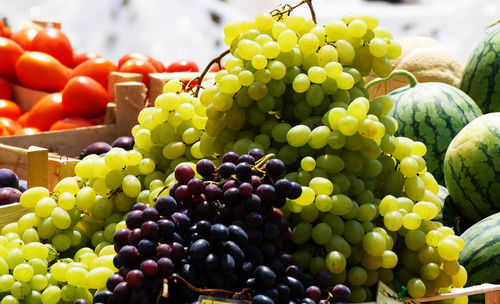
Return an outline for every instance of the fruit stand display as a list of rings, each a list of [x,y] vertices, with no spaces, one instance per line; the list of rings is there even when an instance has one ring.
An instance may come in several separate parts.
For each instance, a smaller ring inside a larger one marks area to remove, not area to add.
[[[64,110],[105,122],[98,126],[0,137],[0,142],[18,147],[0,146],[6,167],[20,171],[20,178],[28,178],[28,187],[4,215],[11,217],[0,224],[0,304],[34,303],[51,304],[180,303],[207,302],[269,304],[397,303],[441,301],[448,304],[500,302],[498,237],[500,117],[490,111],[500,100],[495,95],[500,67],[486,68],[481,55],[473,56],[459,86],[454,58],[436,63],[427,57],[435,52],[410,52],[371,14],[352,14],[317,25],[313,2],[304,0],[294,5],[284,5],[250,20],[228,22],[224,28],[226,49],[201,71],[187,61],[166,66],[138,52],[124,55],[114,70],[93,71],[95,85],[83,91],[86,60],[71,71],[74,75],[63,84],[65,68],[61,66],[52,81],[42,80],[23,70],[15,75],[23,85],[14,89],[16,96],[35,96],[36,102],[27,101],[22,107],[36,108],[41,101],[35,90],[62,91],[62,100],[71,103]],[[481,69],[487,71],[489,93],[480,105],[460,89],[468,83],[477,86]],[[411,66],[419,81],[409,72],[397,69],[406,61],[392,62],[402,55],[416,62],[432,63]],[[498,49],[497,34],[494,30],[475,54]],[[31,67],[33,52],[21,52],[13,47],[19,65]],[[81,160],[59,159],[46,149],[65,155],[80,155]],[[407,80],[409,85],[395,90],[394,75]],[[294,13],[299,5],[310,9],[307,17]],[[0,73],[10,80],[13,71],[0,65]],[[114,145],[118,136],[133,135],[133,139]],[[444,76],[438,73],[440,64],[448,67]],[[58,53],[59,64],[69,59]],[[435,47],[445,59],[446,49]],[[96,107],[82,106],[89,99]]]

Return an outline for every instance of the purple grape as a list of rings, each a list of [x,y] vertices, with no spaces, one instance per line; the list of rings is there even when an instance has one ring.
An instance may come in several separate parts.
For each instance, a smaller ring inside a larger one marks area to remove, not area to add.
[[[173,242],[170,245],[172,249],[171,257],[172,259],[177,261],[180,260],[185,257],[186,254],[183,245],[177,242]]]
[[[237,164],[238,162],[239,155],[237,153],[233,152],[228,152],[223,155],[222,160],[223,163],[229,162],[230,163]]]
[[[245,155],[241,155],[238,159],[238,163],[247,163],[251,165],[253,165],[255,164],[255,160],[254,157],[248,154],[243,154]]]
[[[18,189],[22,192],[25,192],[26,191],[28,187],[27,184],[27,180],[21,179],[20,178],[19,183]]]
[[[188,189],[191,194],[193,195],[197,195],[203,193],[205,188],[205,184],[204,184],[203,180],[202,180],[198,178],[192,178],[187,184]]]
[[[199,220],[195,227],[196,232],[202,235],[207,236],[208,236],[210,232],[211,224],[210,222],[205,220],[201,220],[200,222]]]
[[[147,208],[148,208],[146,204],[142,203],[135,203],[132,208],[132,210],[137,210],[142,211],[146,209]]]
[[[286,194],[290,189],[292,185],[291,181],[290,181],[286,179],[279,179],[275,184],[275,190],[280,193]]]
[[[279,228],[274,224],[270,223],[265,223],[263,229],[263,234],[265,239],[271,241],[272,241],[279,238],[280,232]]]
[[[106,282],[106,288],[109,290],[114,290],[114,289],[119,283],[124,282],[124,280],[122,276],[118,274],[114,274],[109,277],[108,278]]]
[[[94,295],[93,302],[96,303],[107,303],[110,296],[114,295],[113,294],[111,291],[107,290],[98,292]]]
[[[256,175],[252,175],[251,179],[251,183],[254,189],[255,189],[262,184],[261,178],[260,177]]]
[[[134,138],[129,136],[121,136],[114,140],[111,145],[113,147],[118,147],[122,148],[126,150],[130,150],[133,148],[134,144]]]
[[[139,242],[138,247],[138,252],[143,256],[150,257],[155,256],[157,247],[156,243],[154,241],[147,239],[143,239]]]
[[[342,284],[336,284],[331,291],[332,297],[336,303],[341,302],[347,302],[349,301],[351,296],[351,292],[349,288],[346,286]]]
[[[153,221],[147,221],[142,224],[141,227],[142,236],[145,238],[152,240],[155,240],[159,237],[160,231],[159,227],[157,223]]]
[[[229,178],[235,172],[236,166],[234,163],[230,162],[225,162],[221,164],[218,169],[218,173],[221,178]]]
[[[113,239],[114,243],[120,246],[124,246],[128,244],[128,236],[130,235],[131,231],[130,229],[126,228],[122,228],[115,232]]]
[[[314,279],[315,284],[321,289],[325,289],[332,285],[332,279],[329,273],[325,271],[320,271],[315,274]]]
[[[249,244],[254,245],[259,245],[261,244],[263,240],[263,236],[261,231],[256,229],[252,229],[252,230],[247,231],[248,238],[249,240]]]
[[[239,183],[235,180],[233,179],[229,179],[231,180],[226,181],[222,187],[223,192],[224,191],[226,191],[230,188],[237,187],[239,187]]]
[[[290,277],[292,277],[298,280],[301,280],[303,275],[303,273],[301,269],[298,266],[294,265],[289,265],[285,270],[285,274]]]
[[[240,227],[235,225],[231,225],[228,227],[229,235],[229,239],[233,241],[240,246],[246,246],[248,243],[248,236],[246,232]]]
[[[140,241],[142,238],[142,232],[140,228],[136,228],[132,230],[131,231],[128,235],[128,244],[130,245],[137,246]]]
[[[195,260],[200,260],[205,259],[205,258],[208,254],[210,250],[210,244],[207,240],[203,239],[199,239],[192,244],[189,250],[190,257]]]
[[[88,303],[85,299],[81,298],[76,299],[73,303],[74,304],[88,304]]]
[[[271,206],[273,203],[276,197],[276,193],[274,187],[268,184],[262,184],[256,189],[256,193],[261,199],[264,204],[267,205]]]
[[[174,231],[175,231],[175,223],[167,219],[160,219],[157,223],[159,227],[160,235],[163,239],[169,239]]]
[[[184,232],[188,231],[191,225],[191,221],[189,217],[185,214],[180,212],[176,212],[171,215],[172,220],[177,224],[177,231],[181,233]]]
[[[317,302],[321,299],[322,295],[320,288],[317,286],[312,285],[307,288],[305,292],[307,297],[311,299],[316,302]]]
[[[264,265],[259,265],[261,266],[256,267],[254,271],[255,278],[257,283],[265,288],[269,288],[275,285],[276,283],[277,277],[275,273],[269,267]]]
[[[255,304],[274,304],[275,302],[270,298],[266,295],[262,294],[256,294],[252,299],[252,303]]]
[[[3,169],[0,169],[0,188],[5,187],[18,188],[19,186],[19,181],[18,177],[14,171],[10,169],[5,168],[1,168]]]
[[[155,207],[159,213],[161,215],[167,217],[174,213],[177,209],[177,204],[176,200],[172,197],[168,195],[164,196],[161,196],[157,199],[155,203]]]
[[[126,277],[126,280],[129,286],[130,286],[133,288],[137,288],[143,285],[144,283],[144,275],[142,271],[135,269],[129,272]]]
[[[157,260],[159,261],[157,262],[158,266],[158,273],[163,276],[168,276],[172,274],[174,270],[174,265],[173,261],[169,258],[165,257],[163,257]]]
[[[281,176],[284,173],[285,169],[285,165],[280,159],[274,158],[268,161],[265,166],[266,174],[271,177],[274,178]]]
[[[241,163],[240,163],[236,166],[235,171],[236,177],[241,181],[251,181],[252,172],[252,168],[249,163],[243,162]]]
[[[152,277],[156,275],[158,272],[158,266],[157,262],[151,259],[150,259],[143,261],[140,266],[140,269],[144,275],[148,277]]]
[[[123,278],[125,278],[129,271],[133,269],[127,266],[121,266],[118,271],[118,274]]]
[[[84,151],[81,156],[81,158],[83,158],[91,154],[94,154],[99,155],[104,154],[110,151],[112,147],[112,146],[105,142],[94,142],[86,147]]]
[[[215,171],[215,166],[212,161],[211,161],[207,159],[202,159],[198,161],[196,165],[196,171],[203,177],[207,179],[212,176],[212,175]]]
[[[257,148],[253,148],[255,149],[251,149],[248,154],[252,156],[254,159],[256,161],[264,157],[264,153],[261,149]]]
[[[282,253],[280,256],[280,260],[285,268],[293,264],[293,255],[288,253]]]
[[[167,257],[167,258],[171,257],[172,251],[172,249],[170,245],[166,244],[161,244],[157,246],[156,251],[156,256],[159,258],[163,257]]]
[[[229,238],[229,231],[227,227],[222,224],[215,224],[211,226],[210,231],[210,238],[215,242],[224,242],[228,240]]]
[[[144,221],[151,221],[156,222],[159,220],[160,216],[160,215],[157,209],[148,207],[149,208],[144,209],[142,215],[143,222]]]
[[[239,193],[240,197],[245,198],[247,198],[251,196],[253,191],[253,188],[251,184],[247,182],[243,182],[245,183],[240,184],[239,189]]]
[[[274,257],[276,253],[276,249],[273,243],[267,241],[262,243],[260,248],[264,256],[268,258]]]
[[[126,222],[127,227],[132,230],[133,229],[138,228],[142,225],[143,221],[142,216],[142,211],[138,210],[133,210],[127,215]]]
[[[128,245],[122,247],[118,253],[118,259],[120,264],[126,266],[134,266],[136,263],[139,257],[139,253],[136,247]]]
[[[186,165],[179,165],[175,170],[174,174],[176,179],[179,183],[184,185],[188,183],[188,181],[194,177],[195,173],[193,169],[190,166]]]
[[[5,205],[18,202],[22,193],[21,191],[16,188],[8,187],[3,187],[1,188],[0,189],[0,205]]]
[[[258,211],[262,209],[262,202],[260,198],[260,197],[255,194],[252,194],[249,198],[245,200],[245,205],[248,211]]]
[[[301,185],[295,182],[291,182],[291,186],[289,190],[287,191],[286,196],[286,197],[290,199],[294,199],[299,198],[302,192],[302,190]]]
[[[178,186],[175,192],[175,196],[178,201],[184,201],[184,202],[190,199],[191,197],[191,193],[190,193],[187,185],[182,185]]]
[[[223,202],[227,204],[234,204],[238,202],[239,202],[240,198],[239,197],[239,189],[235,187],[230,187],[232,188],[228,188],[223,194]]]
[[[250,212],[245,218],[245,226],[251,229],[256,229],[261,227],[263,223],[263,218],[261,214],[257,212]]]
[[[205,188],[205,197],[207,200],[208,201],[216,201],[222,198],[223,191],[216,185],[214,184],[207,184]]]

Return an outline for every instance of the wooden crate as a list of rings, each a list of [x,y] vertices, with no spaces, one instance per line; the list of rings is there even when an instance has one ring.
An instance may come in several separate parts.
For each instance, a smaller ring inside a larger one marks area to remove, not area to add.
[[[7,168],[13,170],[18,175],[19,179],[27,180],[28,188],[39,186],[45,187],[52,190],[57,183],[62,179],[69,176],[74,176],[74,168],[78,160],[60,156],[49,153],[47,149],[38,147],[32,146],[27,149],[0,144],[0,168]],[[0,229],[6,224],[13,222],[23,215],[28,212],[28,209],[22,207],[20,203],[8,204],[0,207]]]
[[[139,74],[127,73],[110,73],[110,85],[113,89],[115,98],[113,103],[109,103],[104,125],[100,125],[75,129],[44,132],[32,135],[23,135],[1,136],[0,143],[23,148],[27,148],[34,145],[45,148],[60,155],[76,157],[84,150],[87,145],[97,141],[102,141],[110,143],[119,136],[130,136],[130,132],[132,127],[137,124],[137,119],[139,112],[145,107],[146,89],[142,82],[137,82],[143,77]],[[25,109],[29,109],[38,101],[40,97],[47,93],[29,89],[15,85],[15,100]]]

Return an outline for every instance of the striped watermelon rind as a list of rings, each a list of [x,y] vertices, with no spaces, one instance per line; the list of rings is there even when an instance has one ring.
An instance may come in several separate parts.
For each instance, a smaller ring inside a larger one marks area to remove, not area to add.
[[[500,211],[500,112],[484,115],[474,120],[461,130],[451,143],[445,155],[444,170],[445,183],[453,202],[455,210],[465,219],[471,223],[475,223],[487,216]]]
[[[439,184],[444,184],[443,165],[445,154],[449,144],[462,128],[474,119],[483,114],[472,99],[460,90],[448,84],[437,82],[418,83],[414,77],[408,71],[396,70],[390,74],[405,76],[409,81],[410,85],[396,90],[389,94],[394,102],[394,106],[389,115],[396,119],[399,125],[395,135],[406,137],[423,142],[427,148],[427,153],[424,157],[427,165],[427,170],[433,174]]]
[[[468,274],[467,286],[472,286],[484,283],[491,283],[496,284],[500,283],[500,212],[489,216],[480,221],[465,231],[461,236],[465,243],[465,248],[461,251],[459,261],[462,266],[464,266]],[[469,304],[474,303],[484,303],[484,295],[477,297],[469,297]]]
[[[484,113],[496,112],[500,112],[500,26],[499,26],[477,45],[467,63],[460,84],[460,88],[473,99]]]

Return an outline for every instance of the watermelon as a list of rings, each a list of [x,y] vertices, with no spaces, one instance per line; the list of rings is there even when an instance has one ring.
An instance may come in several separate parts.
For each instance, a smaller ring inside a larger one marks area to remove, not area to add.
[[[500,212],[489,216],[480,221],[465,231],[461,236],[465,243],[465,247],[460,254],[459,262],[467,270],[468,278],[466,286],[478,285],[484,283],[500,284]],[[469,304],[474,303],[484,303],[484,295],[479,296],[469,297]]]
[[[453,202],[455,211],[464,219],[473,224],[487,216],[500,211],[500,111],[484,115],[474,120],[461,130],[457,136],[453,139],[445,155],[444,170],[445,183]]]
[[[460,89],[469,95],[477,104],[483,113],[500,112],[500,26],[493,31],[477,45],[467,63],[460,83]]]
[[[389,115],[396,119],[399,125],[395,135],[407,137],[424,143],[428,149],[425,158],[428,170],[440,184],[445,184],[442,170],[445,153],[450,142],[461,129],[471,121],[482,114],[473,100],[460,90],[448,84],[437,82],[418,83],[413,75],[406,71],[400,70],[394,70],[388,77],[379,81],[384,81],[396,76],[405,76],[411,85],[392,91],[389,95],[393,99],[394,106]],[[369,85],[376,81],[375,79]]]

